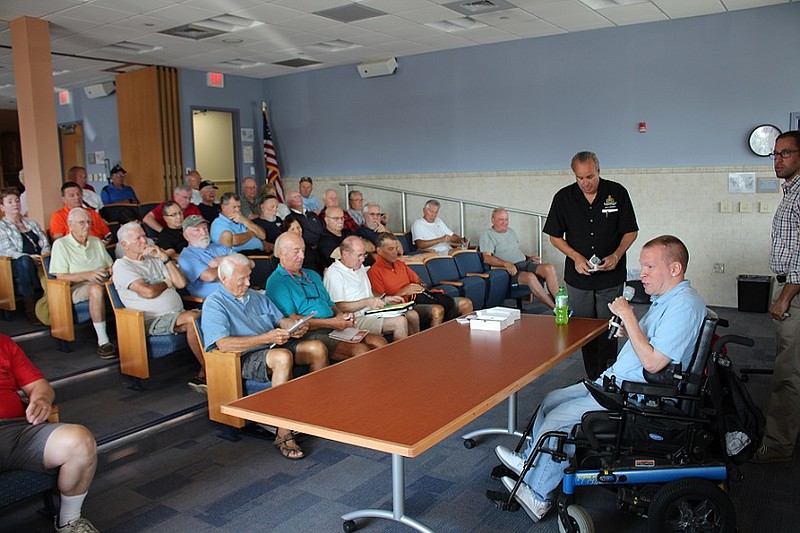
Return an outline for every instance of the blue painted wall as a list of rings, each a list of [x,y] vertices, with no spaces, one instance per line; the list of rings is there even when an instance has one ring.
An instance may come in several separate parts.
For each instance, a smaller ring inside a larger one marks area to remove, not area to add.
[[[263,95],[270,105],[271,123],[284,175],[350,175],[564,168],[577,150],[596,150],[604,167],[648,167],[748,165],[769,163],[750,152],[745,141],[751,128],[766,122],[787,129],[790,112],[800,111],[800,71],[791,66],[791,55],[800,48],[800,3],[772,7],[496,44],[400,58],[396,75],[362,80],[353,65],[263,80]],[[638,134],[638,122],[647,122],[648,133]]]
[[[116,94],[94,99],[88,99],[82,89],[71,89],[72,103],[65,106],[59,105],[56,97],[56,115],[58,124],[63,124],[75,122],[82,122],[84,133],[84,144],[86,154],[103,150],[112,167],[120,161],[120,151],[117,106]],[[86,158],[86,168],[88,174],[100,174],[108,171],[102,161],[98,164],[90,165]],[[122,162],[123,166],[132,166],[130,162]]]

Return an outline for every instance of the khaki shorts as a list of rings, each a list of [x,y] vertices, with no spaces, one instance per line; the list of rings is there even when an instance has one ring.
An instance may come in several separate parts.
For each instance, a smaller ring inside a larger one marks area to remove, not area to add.
[[[175,333],[174,329],[178,318],[182,311],[165,314],[152,319],[146,319],[144,324],[145,330],[149,336],[154,336],[171,334]]]
[[[375,335],[382,335],[384,318],[377,315],[365,315],[356,318],[356,327],[359,329],[366,330]]]
[[[89,300],[89,288],[92,284],[91,282],[83,281],[84,282],[73,283],[71,286],[71,295],[73,304],[83,302]]]

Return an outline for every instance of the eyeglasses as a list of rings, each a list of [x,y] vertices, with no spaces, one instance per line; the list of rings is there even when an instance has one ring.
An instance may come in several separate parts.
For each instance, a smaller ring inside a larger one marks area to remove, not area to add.
[[[192,196],[193,195],[177,195],[177,197],[186,200],[191,200]]]
[[[303,291],[306,300],[315,300],[320,298],[319,288],[311,281],[305,282],[304,280],[300,280],[293,278],[296,284],[300,286]]]
[[[789,158],[794,153],[800,152],[800,149],[791,150],[787,149],[778,152],[773,152],[767,155],[773,160],[779,157],[783,159]]]
[[[166,217],[173,217],[182,215],[182,212],[180,211],[175,213],[169,214],[164,213],[163,216]]]

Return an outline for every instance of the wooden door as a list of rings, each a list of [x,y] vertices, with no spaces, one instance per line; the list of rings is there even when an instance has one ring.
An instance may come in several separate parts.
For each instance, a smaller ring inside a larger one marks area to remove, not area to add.
[[[74,166],[85,167],[85,156],[83,130],[81,123],[59,125],[59,133],[63,178],[66,182],[69,169]]]

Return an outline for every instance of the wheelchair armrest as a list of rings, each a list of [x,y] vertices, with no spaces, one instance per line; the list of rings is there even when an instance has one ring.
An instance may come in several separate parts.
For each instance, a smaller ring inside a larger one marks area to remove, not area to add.
[[[585,386],[589,391],[597,403],[606,409],[613,411],[620,411],[624,406],[623,395],[617,392],[608,391],[603,389],[603,387],[588,379],[584,379],[583,382]]]
[[[674,385],[666,385],[623,381],[621,388],[623,392],[629,395],[641,395],[653,397],[661,397],[674,398],[678,396],[679,392]]]
[[[656,373],[652,373],[643,368],[642,372],[643,376],[647,383],[663,385],[673,385],[677,380],[679,381],[683,379],[681,372],[682,366],[678,363],[672,363],[663,368],[662,370]]]

